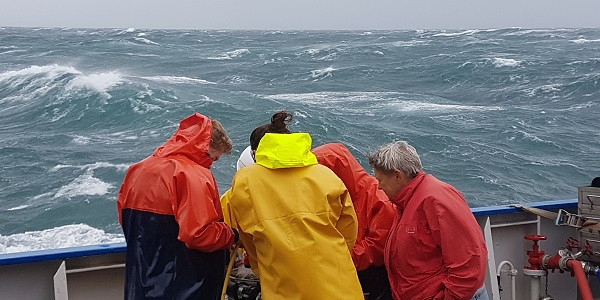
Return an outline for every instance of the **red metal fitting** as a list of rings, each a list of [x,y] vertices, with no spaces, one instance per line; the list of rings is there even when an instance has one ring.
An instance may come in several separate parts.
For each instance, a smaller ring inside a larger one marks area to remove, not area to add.
[[[542,235],[526,235],[525,238],[526,240],[530,240],[534,242],[533,246],[533,250],[527,251],[528,257],[529,255],[528,261],[530,264],[530,266],[525,266],[524,269],[537,270],[542,270],[542,262],[545,252],[539,250],[538,241],[547,239],[547,237]]]

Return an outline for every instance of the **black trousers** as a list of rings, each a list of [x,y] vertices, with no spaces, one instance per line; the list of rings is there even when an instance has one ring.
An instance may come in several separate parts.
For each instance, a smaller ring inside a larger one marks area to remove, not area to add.
[[[373,266],[366,269],[357,272],[363,291],[366,300],[393,300],[392,296],[386,269],[384,265],[380,266]]]

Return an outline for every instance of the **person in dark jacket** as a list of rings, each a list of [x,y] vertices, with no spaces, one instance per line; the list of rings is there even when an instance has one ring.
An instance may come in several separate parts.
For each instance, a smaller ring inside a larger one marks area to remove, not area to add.
[[[126,265],[125,299],[219,299],[224,280],[226,249],[236,241],[237,233],[224,223],[217,184],[209,168],[222,154],[231,152],[232,144],[220,122],[196,113],[181,121],[176,133],[149,157],[129,167],[119,193],[117,204],[120,222],[127,242]]]

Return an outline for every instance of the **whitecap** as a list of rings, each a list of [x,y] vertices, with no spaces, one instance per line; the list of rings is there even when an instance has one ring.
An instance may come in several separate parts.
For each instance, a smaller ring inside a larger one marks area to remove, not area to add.
[[[48,171],[50,172],[54,172],[64,168],[74,168],[83,170],[87,169],[91,170],[95,170],[101,168],[114,168],[121,171],[127,170],[129,166],[129,164],[116,164],[105,162],[96,162],[96,163],[81,165],[68,165],[60,164],[55,166]],[[124,134],[124,132],[119,132],[121,133],[114,133],[117,134]]]
[[[338,57],[337,53],[331,53],[329,54],[324,56],[320,58],[317,59],[320,60],[326,61],[333,60]]]
[[[491,58],[493,65],[494,63],[495,67],[514,67],[519,66],[522,62],[523,61],[507,58],[493,58],[492,60]]]
[[[580,39],[572,40],[570,41],[577,44],[590,43],[600,42],[600,39],[589,40],[584,38],[578,38]]]
[[[136,29],[131,27],[129,28],[128,28],[119,32],[118,34],[131,33],[136,31]]]
[[[138,37],[134,37],[135,40],[146,44],[153,45],[159,45],[159,44],[146,38]]]
[[[318,54],[318,53],[322,50],[318,49],[310,48],[312,49],[307,49],[305,52],[310,55]]]
[[[79,75],[69,82],[65,88],[67,92],[80,90],[87,89],[95,91],[103,95],[110,100],[111,97],[108,91],[113,87],[117,86],[125,81],[122,75],[114,71],[109,72],[96,74],[84,75]]]
[[[110,243],[119,243],[124,242],[124,238],[122,234],[117,234],[107,233],[103,230],[94,228],[85,224],[72,224],[39,231],[31,231],[4,236],[0,234],[0,253],[11,253],[61,248],[72,247],[76,247]]]
[[[150,76],[148,77],[140,77],[140,78],[153,81],[165,82],[175,84],[215,84],[217,83],[201,79],[182,76]]]
[[[331,77],[334,71],[338,70],[332,67],[326,67],[328,68],[319,69],[311,71],[311,77],[315,79],[316,80],[324,78]]]
[[[526,93],[530,96],[534,96],[538,94],[544,94],[556,92],[560,91],[562,86],[561,84],[547,84],[549,85],[544,85],[531,89]]]
[[[102,168],[115,168],[119,171],[124,172],[130,166],[126,164],[114,164],[106,162],[95,162],[97,163],[82,165],[57,165],[50,169],[49,172],[55,172],[65,168],[73,168],[83,170],[83,173],[69,183],[61,187],[54,193],[53,198],[65,197],[69,198],[86,195],[92,196],[93,195],[99,195],[99,196],[107,194],[114,186],[99,179],[94,176],[94,170]]]
[[[407,112],[422,112],[426,111],[431,112],[464,111],[489,111],[504,110],[504,108],[497,106],[464,105],[458,104],[452,104],[436,103],[405,99],[419,97],[415,95],[393,92],[314,92],[316,93],[284,94],[269,95],[265,97],[274,100],[286,100],[305,103],[313,105],[322,105],[332,106],[338,108],[348,106],[342,104],[350,102],[363,102],[361,110],[365,107],[370,107],[370,109],[378,109],[388,110],[391,108],[398,111]]]
[[[448,33],[444,32],[435,34],[432,36],[437,37],[439,36],[450,37],[464,35],[472,35],[480,31],[478,30],[466,30],[464,31],[452,33]]]
[[[90,138],[88,137],[80,136],[76,135],[72,140],[73,143],[83,145],[89,144],[90,140]]]
[[[99,196],[107,194],[112,187],[113,189],[113,185],[105,182],[97,178],[93,177],[93,172],[88,171],[78,177],[68,184],[59,188],[59,190],[55,193],[54,198],[58,198],[63,197],[71,198],[77,196],[89,195],[90,196],[95,195],[99,195]]]
[[[77,75],[82,74],[81,72],[72,67],[61,66],[54,64],[50,65],[41,66],[33,65],[23,69],[14,71],[8,71],[0,74],[0,81],[11,79],[22,79],[23,81],[33,76],[43,74],[49,80],[54,80],[61,76],[65,74],[73,74]]]
[[[231,51],[225,53],[226,56],[232,58],[238,57],[243,55],[246,54],[250,53],[249,49],[245,49],[239,49]]]
[[[250,50],[245,48],[241,48],[243,49],[238,49],[231,51],[226,52],[220,56],[218,57],[210,57],[207,59],[223,60],[227,60],[243,56],[250,53]]]
[[[389,106],[395,108],[399,111],[404,112],[422,112],[426,111],[431,112],[437,112],[460,111],[486,111],[503,110],[501,107],[495,106],[463,105],[451,104],[444,104],[425,102],[413,100],[403,100],[401,101],[393,102],[389,104]]]
[[[409,41],[396,41],[391,44],[397,47],[410,47],[415,46],[426,45],[430,42],[427,41],[419,40],[413,40]]]
[[[24,204],[26,205],[22,205],[14,207],[7,209],[7,211],[11,211],[20,210],[28,207],[31,205]]]

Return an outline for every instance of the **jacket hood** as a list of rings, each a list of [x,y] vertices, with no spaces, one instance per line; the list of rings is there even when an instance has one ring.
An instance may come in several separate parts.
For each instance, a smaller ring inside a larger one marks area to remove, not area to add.
[[[270,169],[290,168],[314,165],[318,163],[316,157],[310,150],[312,146],[312,137],[307,133],[294,133],[288,134],[268,133],[261,139],[256,152],[256,164],[263,166]]]
[[[212,132],[212,121],[207,117],[199,113],[195,113],[181,121],[178,129],[168,141],[154,151],[153,156],[168,158],[176,156],[183,156],[207,168],[211,166],[213,161],[206,155],[210,147]]]
[[[366,183],[364,181],[369,179],[369,175],[362,166],[344,145],[339,143],[330,143],[314,148],[312,151],[317,157],[319,163],[329,168],[343,181],[347,188],[352,193],[359,193]]]

